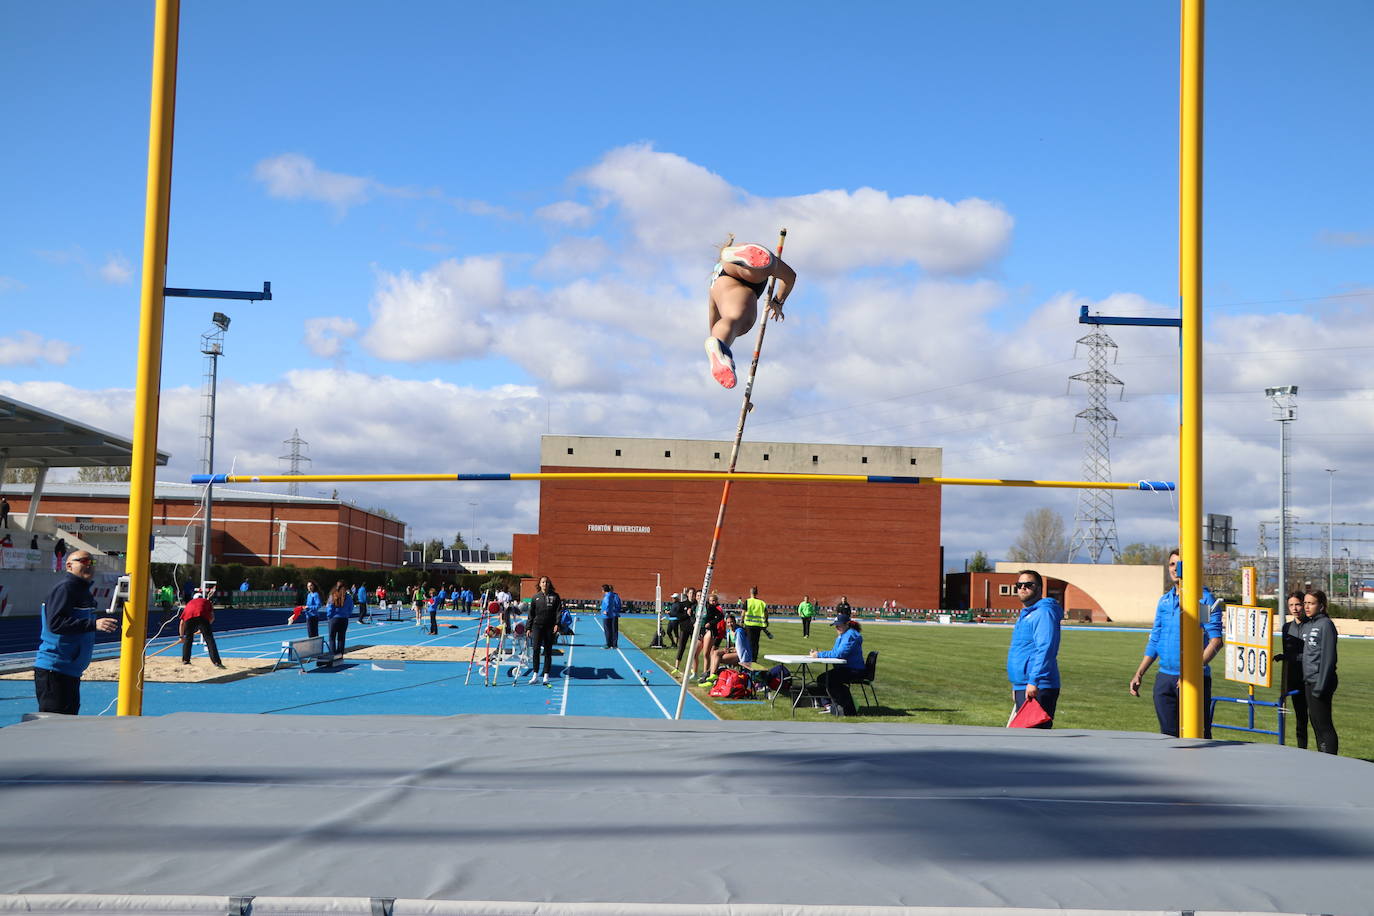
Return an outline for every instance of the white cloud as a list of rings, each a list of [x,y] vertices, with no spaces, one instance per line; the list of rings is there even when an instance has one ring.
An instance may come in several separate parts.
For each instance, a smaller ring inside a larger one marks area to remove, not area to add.
[[[108,256],[104,264],[99,268],[98,273],[103,281],[112,285],[124,285],[130,282],[133,275],[133,269],[128,260],[121,255],[113,254]]]
[[[502,312],[508,309],[502,263],[494,257],[473,257],[462,260],[445,260],[432,269],[416,275],[406,271],[379,274],[377,290],[370,305],[373,322],[363,336],[363,343],[372,354],[384,359],[406,362],[474,359],[487,354]]]
[[[597,211],[587,205],[571,201],[561,201],[542,207],[535,211],[535,216],[544,221],[561,225],[580,228],[591,225],[597,217]]]
[[[739,242],[750,238],[771,244],[779,227],[789,228],[787,259],[801,268],[832,273],[863,267],[914,264],[935,273],[968,273],[983,269],[1001,257],[1010,242],[1013,218],[998,205],[974,197],[955,203],[922,195],[893,196],[877,189],[827,190],[791,197],[763,198],[731,185],[722,177],[680,156],[641,144],[617,148],[578,177],[604,207],[620,214],[640,247],[658,256],[671,255],[700,261],[711,246],[733,232]]]
[[[612,256],[611,247],[600,237],[574,237],[558,239],[534,266],[534,274],[548,276],[586,274],[597,272],[608,266]]]
[[[297,153],[284,153],[258,161],[254,169],[254,178],[264,185],[270,197],[291,200],[308,200],[331,204],[340,215],[355,205],[364,203],[378,196],[408,200],[431,200],[444,201],[462,212],[506,220],[519,219],[518,215],[501,206],[478,200],[448,198],[441,189],[388,185],[371,178],[329,171],[321,168],[310,157]]]
[[[265,185],[270,196],[290,200],[312,200],[331,204],[341,212],[353,205],[366,201],[379,186],[371,179],[319,169],[311,158],[297,153],[285,153],[259,161],[254,170],[254,177]]]
[[[340,355],[343,351],[347,340],[356,337],[359,329],[357,322],[353,318],[335,317],[308,318],[305,322],[304,343],[311,352],[322,358],[333,358]]]
[[[0,275],[0,293],[20,290],[25,288],[23,283],[14,278]]]
[[[0,366],[34,366],[46,363],[55,366],[66,366],[73,356],[79,351],[79,347],[64,341],[44,338],[34,332],[20,331],[9,337],[0,337]]]

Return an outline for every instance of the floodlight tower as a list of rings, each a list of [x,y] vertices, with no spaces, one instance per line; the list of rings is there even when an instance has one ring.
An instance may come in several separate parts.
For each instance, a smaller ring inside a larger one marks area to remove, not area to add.
[[[1339,469],[1333,468],[1324,469],[1328,473],[1329,487],[1329,510],[1327,532],[1328,586],[1328,596],[1334,596],[1334,478],[1334,473]]]
[[[1290,490],[1288,465],[1289,459],[1289,426],[1296,418],[1296,398],[1299,386],[1266,387],[1265,393],[1272,403],[1271,418],[1280,423],[1280,513],[1278,559],[1278,579],[1275,595],[1281,606],[1287,591],[1287,566],[1290,525],[1288,510]]]
[[[1075,342],[1088,348],[1089,370],[1070,376],[1070,381],[1080,381],[1088,384],[1089,406],[1074,416],[1087,421],[1087,434],[1083,458],[1081,480],[1110,482],[1111,474],[1109,438],[1114,434],[1117,418],[1106,405],[1107,386],[1120,386],[1120,396],[1124,398],[1124,383],[1107,369],[1109,351],[1115,363],[1118,347],[1108,334],[1098,329]],[[1120,552],[1114,516],[1114,499],[1111,491],[1106,489],[1080,489],[1075,519],[1076,529],[1071,542],[1069,560],[1073,560],[1082,549],[1092,562],[1099,563],[1104,550],[1109,551],[1113,560],[1119,559]]]
[[[282,443],[289,448],[289,454],[278,456],[279,460],[288,462],[287,474],[298,476],[303,473],[302,468],[303,464],[312,463],[312,459],[304,454],[303,448],[308,448],[308,442],[300,438],[298,429],[293,429],[293,436]],[[293,482],[288,485],[288,494],[292,496],[299,496],[299,483]]]
[[[202,473],[213,474],[214,462],[214,444],[217,388],[217,360],[223,353],[223,343],[231,319],[222,312],[215,312],[212,317],[213,329],[201,334],[201,351],[205,356],[203,384],[202,450]],[[203,522],[200,580],[202,587],[208,579],[211,556],[212,484],[207,484],[203,504],[204,515]]]

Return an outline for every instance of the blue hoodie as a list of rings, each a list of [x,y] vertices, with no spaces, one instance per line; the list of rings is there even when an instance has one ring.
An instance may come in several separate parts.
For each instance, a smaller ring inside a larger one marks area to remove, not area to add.
[[[82,676],[90,663],[95,641],[95,617],[97,606],[88,581],[68,571],[54,588],[46,601],[41,623],[41,639],[35,660],[35,667],[78,678]]]
[[[322,602],[322,597],[318,591],[307,593],[304,606],[304,616],[308,619],[318,619],[323,615],[321,610]]]
[[[1172,588],[1158,600],[1155,619],[1144,655],[1158,659],[1159,672],[1165,675],[1179,676],[1181,672],[1181,610],[1178,589]],[[1202,644],[1204,648],[1212,638],[1224,638],[1222,607],[1218,605],[1209,589],[1203,588],[1200,603],[1199,621],[1202,632]],[[1203,665],[1204,677],[1210,677],[1210,665]]]
[[[751,650],[752,648],[746,631],[742,626],[736,628],[733,635],[735,648],[741,665],[748,665],[755,661]]]
[[[841,658],[845,659],[845,667],[860,670],[864,670],[866,666],[863,649],[861,632],[851,627],[838,635],[832,649],[817,652],[817,657]]]
[[[600,608],[603,619],[609,619],[618,618],[621,614],[622,602],[617,593],[611,591],[603,594]]]
[[[1060,677],[1057,662],[1063,612],[1058,602],[1051,597],[1042,597],[1033,604],[1023,608],[1014,627],[1006,663],[1007,676],[1014,690],[1024,689],[1032,681],[1037,688],[1060,688]]]
[[[346,619],[352,616],[354,605],[354,601],[351,591],[345,590],[342,606],[331,604],[328,605],[328,612],[327,616],[331,619]]]

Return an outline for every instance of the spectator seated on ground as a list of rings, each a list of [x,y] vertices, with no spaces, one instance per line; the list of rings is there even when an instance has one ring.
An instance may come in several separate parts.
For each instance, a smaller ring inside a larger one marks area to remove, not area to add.
[[[733,643],[733,647],[729,645],[712,650],[707,674],[702,679],[702,685],[714,684],[722,667],[738,667],[747,669],[755,660],[751,652],[751,646],[746,633],[733,614],[726,614],[724,625],[727,635],[726,639]]]

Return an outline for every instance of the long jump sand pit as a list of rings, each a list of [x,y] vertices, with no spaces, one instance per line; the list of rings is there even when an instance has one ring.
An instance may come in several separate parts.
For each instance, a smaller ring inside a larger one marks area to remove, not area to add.
[[[367,645],[348,649],[347,654],[350,658],[373,660],[435,661],[448,662],[471,662],[475,655],[480,659],[486,656],[485,646],[475,649],[471,646],[454,647],[447,646]]]
[[[201,683],[224,682],[270,673],[278,662],[276,658],[246,658],[222,657],[224,668],[217,668],[204,656],[195,657],[189,665],[182,664],[174,648],[167,657],[152,655],[145,660],[144,679],[145,683]],[[360,644],[346,648],[345,659],[358,661],[387,660],[452,662],[466,663],[472,661],[475,654],[479,661],[486,656],[486,647],[418,646]],[[83,676],[83,681],[119,681],[119,661],[117,657],[93,661]],[[33,668],[0,673],[0,680],[33,680]],[[295,667],[284,663],[282,667]]]
[[[153,656],[145,660],[144,681],[151,683],[203,683],[232,680],[269,672],[276,659],[241,659],[229,657],[223,658],[224,668],[217,668],[205,657],[196,658],[188,665],[182,665],[179,655],[165,658]],[[83,676],[84,681],[119,681],[119,658],[94,660]],[[21,671],[4,673],[0,678],[10,680],[33,680],[32,668]]]

